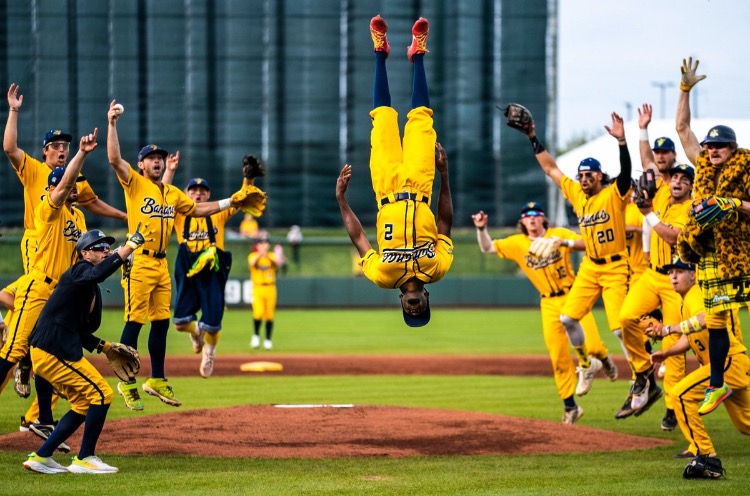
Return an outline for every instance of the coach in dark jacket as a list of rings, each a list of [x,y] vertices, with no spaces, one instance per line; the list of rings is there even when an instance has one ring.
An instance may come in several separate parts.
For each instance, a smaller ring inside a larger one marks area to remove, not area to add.
[[[75,246],[81,259],[63,274],[42,311],[29,340],[34,373],[48,381],[51,386],[49,391],[38,391],[38,394],[52,394],[52,386],[70,401],[71,409],[60,420],[45,442],[23,465],[30,470],[43,473],[67,472],[101,474],[118,472],[117,468],[106,464],[93,454],[113,397],[113,390],[93,365],[83,357],[83,347],[91,352],[108,350],[109,343],[94,336],[101,323],[102,299],[98,285],[115,272],[133,251],[143,245],[145,239],[138,229],[119,250],[110,255],[110,245],[116,241],[99,230],[91,230],[82,235]],[[85,422],[80,451],[68,468],[64,467],[51,458],[55,448],[70,437]]]

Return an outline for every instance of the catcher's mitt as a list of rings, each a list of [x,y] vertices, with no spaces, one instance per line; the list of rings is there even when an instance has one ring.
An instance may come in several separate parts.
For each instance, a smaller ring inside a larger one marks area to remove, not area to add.
[[[255,156],[251,155],[246,155],[243,159],[243,164],[242,169],[243,173],[243,177],[247,179],[253,179],[257,177],[261,177],[265,176],[265,171],[262,166],[259,160]]]
[[[128,382],[134,380],[140,369],[140,358],[137,350],[127,345],[121,343],[113,342],[104,345],[103,351],[108,361],[116,376],[122,381]]]
[[[201,252],[186,275],[188,277],[192,277],[202,271],[204,267],[208,266],[210,271],[211,270],[218,272],[220,268],[217,251],[215,246],[209,246]]]
[[[532,115],[528,109],[521,105],[516,103],[509,103],[506,107],[501,109],[503,112],[507,120],[506,124],[510,127],[517,129],[525,134],[529,134],[535,127]]]
[[[657,339],[662,339],[662,331],[663,325],[661,321],[649,314],[645,314],[640,317],[639,326],[640,330],[644,332],[644,334],[652,338]]]
[[[529,248],[528,252],[532,255],[539,258],[544,258],[548,257],[557,250],[558,250],[562,242],[561,238],[554,236],[547,237],[539,237],[533,240]]]
[[[643,172],[638,181],[633,183],[635,195],[634,196],[634,200],[637,206],[641,208],[644,207],[650,207],[653,199],[657,191],[656,178],[654,171],[650,169],[648,169]]]
[[[741,204],[741,200],[734,198],[726,198],[710,196],[699,202],[696,199],[689,213],[704,230],[711,227],[725,219],[727,215],[737,210]]]
[[[726,473],[722,466],[720,459],[717,457],[710,457],[706,455],[697,455],[684,469],[683,474],[683,478],[688,479],[696,479],[700,478],[717,479],[726,475]]]
[[[266,204],[266,197],[265,193],[255,186],[250,184],[245,184],[242,188],[231,196],[231,206],[251,215],[255,217],[261,217],[264,211]]]

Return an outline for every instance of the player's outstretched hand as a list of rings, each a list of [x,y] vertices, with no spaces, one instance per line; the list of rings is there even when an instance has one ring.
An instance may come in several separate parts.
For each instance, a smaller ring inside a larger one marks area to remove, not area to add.
[[[681,74],[680,89],[683,91],[690,91],[693,86],[707,77],[706,75],[696,75],[699,63],[700,62],[696,59],[694,64],[691,56],[687,60],[683,59],[681,69]]]
[[[12,109],[18,110],[21,108],[23,100],[23,95],[19,95],[20,86],[15,83],[12,83],[8,91],[8,100],[9,108]]]
[[[535,129],[535,124],[531,112],[525,107],[517,103],[510,103],[504,108],[497,106],[498,109],[502,110],[506,118],[506,122],[507,126],[514,128],[525,134],[530,136]]]
[[[173,172],[177,170],[179,163],[180,154],[179,150],[174,154],[169,154],[166,160],[166,169]]]
[[[488,216],[485,212],[481,210],[475,214],[472,214],[471,218],[474,224],[477,229],[483,229],[487,227],[488,221]]]
[[[143,226],[144,233],[141,232],[141,223],[139,223],[135,231],[132,235],[129,235],[128,239],[125,244],[129,247],[134,251],[141,247],[148,241],[153,241],[155,238],[146,237],[153,234],[153,230],[148,230],[149,223]]]
[[[116,100],[111,100],[109,108],[107,115],[109,124],[115,124],[122,114],[119,109],[114,106],[117,104]]]
[[[448,162],[447,155],[444,149],[440,143],[436,142],[435,146],[436,152],[436,167],[440,173],[444,175],[448,172]]]
[[[623,118],[613,111],[611,115],[612,123],[611,127],[604,125],[605,128],[609,134],[619,140],[621,140],[625,138],[624,122]]]
[[[343,198],[347,190],[349,181],[351,177],[352,173],[352,166],[349,164],[345,164],[340,173],[337,180],[336,187],[336,198]]]
[[[642,108],[638,108],[639,124],[639,129],[646,129],[650,123],[652,119],[652,114],[653,112],[652,105],[646,103],[642,104]]]
[[[85,153],[89,153],[93,151],[98,146],[97,141],[98,132],[98,128],[95,128],[93,132],[87,135],[82,136],[80,142],[79,146],[80,146],[79,150]]]

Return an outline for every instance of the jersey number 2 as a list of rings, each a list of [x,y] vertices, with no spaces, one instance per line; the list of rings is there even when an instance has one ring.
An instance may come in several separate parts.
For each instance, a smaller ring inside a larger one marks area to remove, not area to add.
[[[384,239],[388,241],[392,240],[393,238],[393,224],[388,223],[390,224],[385,224],[384,229]]]

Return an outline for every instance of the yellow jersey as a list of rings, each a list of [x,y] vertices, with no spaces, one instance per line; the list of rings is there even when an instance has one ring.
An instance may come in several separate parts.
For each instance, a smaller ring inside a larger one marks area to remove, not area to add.
[[[634,273],[640,273],[648,267],[648,263],[643,250],[643,236],[641,231],[631,231],[626,233],[626,246],[628,253],[630,265]],[[626,226],[633,226],[642,229],[644,216],[640,211],[635,203],[629,202],[626,208]]]
[[[38,271],[57,282],[60,277],[78,259],[75,246],[82,233],[87,230],[84,216],[80,210],[74,207],[68,209],[65,203],[58,207],[51,202],[48,194],[44,196],[35,211],[35,226],[38,248],[33,258],[31,273]]]
[[[247,259],[251,277],[251,281],[254,286],[271,285],[275,284],[276,280],[276,274],[278,266],[276,256],[272,251],[265,255],[261,255],[257,252],[253,252],[248,255]]]
[[[520,268],[543,297],[547,296],[565,293],[572,285],[575,279],[575,274],[571,264],[571,248],[562,246],[547,257],[541,258],[531,256],[528,252],[531,242],[531,238],[524,234],[515,234],[503,239],[493,240],[493,246],[498,257],[511,260],[517,263]],[[568,229],[557,227],[548,228],[543,237],[557,236],[562,239],[570,239],[574,240],[581,239],[579,235]]]
[[[197,253],[210,246],[210,240],[208,231],[207,220],[205,217],[191,217],[187,241],[183,236],[186,216],[182,215],[177,215],[175,219],[174,228],[176,232],[179,244],[187,243],[187,247],[190,252]],[[238,211],[235,207],[210,215],[217,249],[224,250],[225,227],[226,222]]]
[[[598,193],[589,197],[583,191],[580,184],[567,176],[563,176],[560,184],[564,197],[571,203],[578,218],[578,224],[585,244],[587,257],[594,259],[598,259],[617,254],[626,255],[625,214],[626,206],[629,200],[629,192],[622,196],[618,190],[615,182],[605,187]]]

